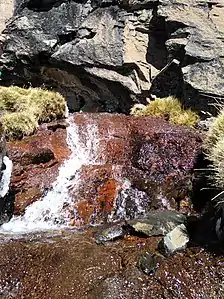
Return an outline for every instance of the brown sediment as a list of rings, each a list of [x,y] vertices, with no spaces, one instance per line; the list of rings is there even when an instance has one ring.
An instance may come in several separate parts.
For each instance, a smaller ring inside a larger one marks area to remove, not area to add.
[[[222,299],[224,288],[224,256],[215,255],[199,248],[189,248],[184,252],[176,254],[168,258],[161,258],[159,266],[154,275],[146,275],[137,268],[138,258],[147,251],[155,252],[160,237],[144,238],[129,236],[121,240],[103,245],[96,245],[92,238],[92,230],[86,232],[64,231],[49,235],[31,235],[24,238],[4,241],[0,245],[1,261],[0,281],[2,298],[60,299],[65,298],[81,299],[88,298],[114,298],[131,298],[186,298],[190,299],[201,298],[217,298]]]

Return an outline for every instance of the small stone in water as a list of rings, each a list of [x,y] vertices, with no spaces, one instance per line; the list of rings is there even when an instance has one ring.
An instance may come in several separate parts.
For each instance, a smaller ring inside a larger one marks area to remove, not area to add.
[[[114,240],[119,238],[123,238],[125,234],[125,231],[123,229],[121,224],[117,225],[115,225],[106,229],[95,235],[95,242],[98,244],[102,244],[106,242]]]
[[[150,252],[147,252],[141,256],[140,257],[138,262],[138,266],[145,274],[149,275],[153,275],[159,266],[159,261],[160,259],[158,255],[149,253]]]

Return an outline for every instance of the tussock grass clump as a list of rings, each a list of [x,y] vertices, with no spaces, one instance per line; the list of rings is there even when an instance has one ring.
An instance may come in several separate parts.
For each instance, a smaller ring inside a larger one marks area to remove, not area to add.
[[[210,147],[209,151],[208,152],[208,158],[212,163],[212,168],[214,171],[211,178],[213,183],[211,183],[219,189],[224,189],[224,138],[221,138],[215,143],[213,147]]]
[[[26,89],[14,86],[9,87],[0,87],[0,107],[1,113],[0,118],[0,122],[8,140],[19,139],[26,135],[29,135],[33,133],[37,127],[39,123],[44,122],[50,121],[55,119],[65,117],[66,104],[65,100],[63,96],[56,92],[46,90],[39,88],[32,88]]]
[[[224,138],[224,109],[221,109],[219,112],[218,116],[215,118],[210,127],[207,135],[206,144],[207,148],[212,147],[220,140],[218,139]]]
[[[212,162],[212,168],[214,172],[211,178],[214,186],[218,187],[216,188],[224,189],[224,108],[221,108],[218,115],[214,120],[211,125],[207,134],[207,137],[204,144],[204,148],[208,159]]]
[[[38,122],[34,115],[30,114],[25,111],[20,111],[22,112],[18,112],[6,113],[2,119],[2,126],[5,134],[9,140],[18,139],[22,138],[24,136],[30,135],[34,132],[38,125]]]
[[[131,114],[136,116],[145,115],[143,116],[150,115],[160,117],[168,119],[170,123],[174,124],[190,126],[192,127],[196,125],[196,124],[199,120],[199,116],[194,112],[189,109],[185,110],[182,107],[178,99],[175,98],[171,96],[170,96],[166,98],[159,98],[155,100],[150,102],[146,105],[137,104],[133,106],[131,110]]]

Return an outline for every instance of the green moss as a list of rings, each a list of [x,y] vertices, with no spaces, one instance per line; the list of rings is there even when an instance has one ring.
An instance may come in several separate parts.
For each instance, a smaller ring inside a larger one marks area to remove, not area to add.
[[[26,135],[30,135],[34,132],[38,125],[38,123],[50,121],[55,119],[64,117],[65,115],[66,104],[65,100],[62,95],[56,92],[46,90],[39,88],[32,88],[26,89],[14,86],[9,87],[0,87],[0,109],[2,113],[0,117],[0,122],[7,138],[11,140],[20,138]]]
[[[194,112],[189,109],[188,110],[184,110],[181,105],[178,99],[175,98],[171,96],[170,96],[166,98],[159,98],[155,100],[150,102],[146,105],[138,105],[133,106],[131,110],[131,114],[136,116],[145,115],[143,116],[150,115],[160,117],[168,119],[170,123],[174,124],[190,126],[194,127],[199,120],[199,116]]]

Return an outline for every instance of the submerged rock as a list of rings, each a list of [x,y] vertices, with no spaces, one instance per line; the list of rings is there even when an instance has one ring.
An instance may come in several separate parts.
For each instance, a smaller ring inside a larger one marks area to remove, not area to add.
[[[127,222],[128,225],[133,228],[136,233],[141,233],[145,235],[150,236],[164,235],[170,232],[181,224],[181,225],[186,222],[186,216],[180,213],[174,211],[170,211],[166,210],[162,211],[156,210],[157,211],[148,212],[146,217],[132,220],[128,221]]]
[[[113,226],[103,230],[103,231],[97,233],[94,238],[97,244],[102,244],[106,242],[115,240],[116,239],[124,237],[125,233],[125,231],[122,226],[122,224],[116,224],[118,225],[113,225]]]
[[[148,275],[153,274],[155,274],[155,272],[159,266],[159,262],[161,259],[161,257],[160,256],[156,254],[152,254],[148,252],[144,253],[139,259],[138,263],[138,267],[146,274]]]
[[[174,229],[164,236],[163,240],[160,242],[159,247],[161,251],[168,255],[184,249],[185,249],[189,241],[189,238],[186,227],[184,224],[177,225]]]
[[[136,267],[140,256],[147,251],[154,252],[153,245],[153,238],[146,238],[140,247],[138,238],[130,240],[119,240],[115,243],[110,242],[105,246],[98,246],[91,237],[91,231],[80,233],[73,231],[42,234],[35,234],[13,239],[12,236],[0,241],[0,253],[3,261],[0,273],[1,294],[2,298],[19,298],[46,299],[53,298],[58,299],[62,298],[85,299],[115,299],[122,298],[129,299],[156,298],[161,299],[186,298],[190,299],[201,298],[222,298],[224,288],[223,284],[224,278],[223,266],[224,260],[224,255],[216,255],[199,248],[187,248],[184,254],[180,253],[160,260],[160,264],[154,275],[146,275]]]

